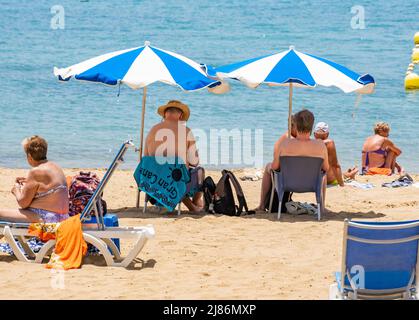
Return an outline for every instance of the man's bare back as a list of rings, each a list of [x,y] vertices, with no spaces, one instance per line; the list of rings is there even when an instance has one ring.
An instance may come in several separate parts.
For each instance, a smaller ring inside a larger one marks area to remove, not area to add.
[[[187,167],[198,165],[199,161],[197,152],[195,139],[191,130],[187,127],[185,122],[181,121],[171,121],[166,119],[152,127],[146,139],[144,154],[146,156],[177,156],[183,159]]]

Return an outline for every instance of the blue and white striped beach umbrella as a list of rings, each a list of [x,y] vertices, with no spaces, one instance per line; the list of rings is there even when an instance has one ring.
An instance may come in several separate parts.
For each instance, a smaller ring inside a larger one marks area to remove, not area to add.
[[[201,65],[188,58],[178,54],[151,46],[147,40],[144,46],[108,53],[79,63],[66,68],[54,68],[54,74],[60,81],[68,81],[73,77],[78,80],[82,80],[103,83],[109,85],[118,85],[125,84],[133,89],[138,89],[143,88],[143,98],[140,141],[139,158],[142,159],[144,129],[144,123],[146,99],[146,92],[147,86],[157,81],[179,87],[183,90],[188,91],[192,91],[207,88],[211,91],[215,92],[220,91],[216,87],[222,83],[218,80],[211,79],[203,70]],[[137,208],[139,201],[139,197],[137,197]]]
[[[109,85],[125,84],[134,89],[139,89],[147,86],[157,81],[172,85],[177,86],[186,91],[193,91],[215,85],[218,81],[208,77],[199,64],[190,59],[178,54],[151,46],[149,42],[145,42],[144,46],[108,53],[79,63],[66,68],[54,68],[54,74],[60,80],[67,81],[73,76],[75,79],[96,82],[100,82]]]
[[[368,74],[360,75],[343,66],[328,60],[308,54],[297,51],[291,46],[289,50],[282,52],[252,59],[215,68],[208,67],[207,73],[212,76],[216,76],[221,79],[229,78],[238,80],[246,84],[248,87],[255,88],[264,83],[270,86],[289,86],[289,131],[292,108],[292,90],[293,86],[304,87],[315,87],[319,85],[328,87],[333,86],[338,87],[346,93],[355,92],[364,94],[373,92],[375,85],[374,78]]]

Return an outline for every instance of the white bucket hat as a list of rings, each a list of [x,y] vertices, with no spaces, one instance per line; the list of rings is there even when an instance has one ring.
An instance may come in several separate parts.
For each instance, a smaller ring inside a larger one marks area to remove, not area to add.
[[[323,122],[318,122],[320,123],[317,123],[314,129],[314,132],[327,133],[329,133],[329,125],[327,123]]]

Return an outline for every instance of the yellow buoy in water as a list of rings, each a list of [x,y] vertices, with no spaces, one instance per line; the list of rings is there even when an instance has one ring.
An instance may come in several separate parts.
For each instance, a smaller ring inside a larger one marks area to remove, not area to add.
[[[412,62],[415,63],[419,63],[419,45],[415,45],[417,46],[412,50]]]
[[[412,59],[412,63],[410,63],[407,69],[405,79],[405,89],[408,90],[419,90],[419,76],[416,72],[414,74],[415,64],[419,64],[419,32],[417,32],[414,36],[414,40],[415,46],[412,50],[412,54],[411,59]]]
[[[409,89],[407,90],[414,89],[419,89],[419,75],[415,73],[412,72],[412,73],[407,74],[405,78],[405,89]]]

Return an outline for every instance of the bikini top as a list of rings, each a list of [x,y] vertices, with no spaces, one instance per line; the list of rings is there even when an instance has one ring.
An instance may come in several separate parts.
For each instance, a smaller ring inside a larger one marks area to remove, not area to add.
[[[369,164],[369,155],[370,153],[374,153],[382,155],[384,155],[385,158],[387,154],[387,151],[380,148],[380,149],[375,150],[371,151],[363,151],[361,152],[366,154],[365,163],[365,169],[368,168]]]
[[[42,198],[54,193],[60,190],[67,190],[67,186],[65,185],[60,185],[58,186],[50,189],[50,190],[43,192],[38,192],[34,197],[34,199]]]

